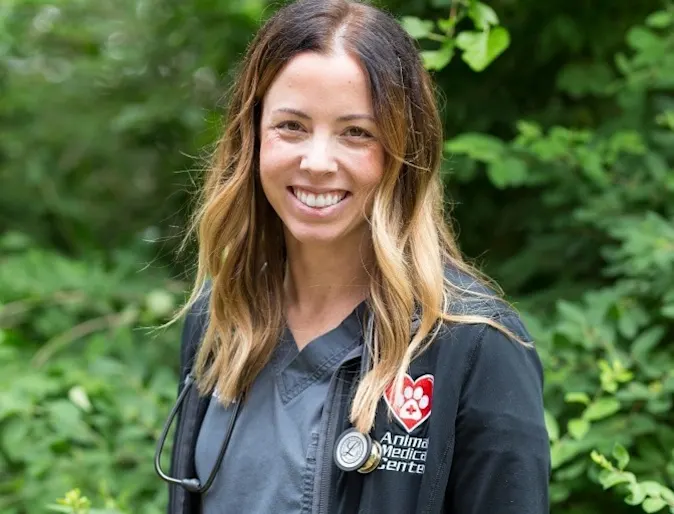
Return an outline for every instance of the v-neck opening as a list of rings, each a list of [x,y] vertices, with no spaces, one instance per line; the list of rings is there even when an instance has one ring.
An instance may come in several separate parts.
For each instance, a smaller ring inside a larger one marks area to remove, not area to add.
[[[300,351],[289,328],[285,327],[279,344],[272,360],[276,381],[282,401],[286,404],[301,393],[312,384],[337,368],[345,356],[362,342],[364,318],[367,307],[367,301],[363,301],[337,326],[313,339]]]

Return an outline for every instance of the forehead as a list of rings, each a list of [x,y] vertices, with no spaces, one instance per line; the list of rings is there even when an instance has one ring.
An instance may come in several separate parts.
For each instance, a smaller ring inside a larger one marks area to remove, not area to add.
[[[325,55],[314,52],[304,52],[293,57],[281,70],[272,83],[264,98],[265,108],[287,106],[309,108],[331,111],[358,110],[368,114],[372,114],[370,89],[367,76],[358,60],[349,54],[341,52]]]

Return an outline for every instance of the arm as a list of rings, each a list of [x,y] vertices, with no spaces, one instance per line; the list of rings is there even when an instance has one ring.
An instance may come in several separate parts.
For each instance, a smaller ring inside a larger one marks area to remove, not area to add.
[[[495,329],[486,326],[474,347],[470,367],[463,385],[457,416],[455,450],[446,493],[445,512],[453,514],[543,514],[549,512],[548,493],[550,466],[549,442],[544,422],[542,393],[543,375],[541,363],[535,350],[512,341]],[[500,320],[508,328],[526,340],[530,340],[520,320],[514,314]]]

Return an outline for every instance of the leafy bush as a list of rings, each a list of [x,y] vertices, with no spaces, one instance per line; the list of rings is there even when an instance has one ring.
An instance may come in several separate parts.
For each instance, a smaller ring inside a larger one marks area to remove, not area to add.
[[[63,498],[58,499],[56,504],[49,506],[50,511],[66,514],[124,514],[116,506],[114,500],[110,499],[106,500],[106,507],[103,509],[91,509],[91,502],[87,497],[82,495],[80,489],[73,489],[66,494]]]
[[[262,8],[261,1],[213,2],[184,2],[173,9],[152,0],[118,0],[114,2],[28,0],[3,0],[0,10],[0,122],[4,125],[0,142],[0,231],[16,228],[14,223],[42,244],[74,252],[115,250],[152,226],[153,237],[174,236],[186,200],[185,187],[192,187],[186,170],[194,167],[192,154],[215,137],[214,118],[204,109],[217,103],[222,93],[215,68],[226,74],[252,34]]]
[[[154,445],[166,413],[174,401],[176,386],[175,365],[179,336],[175,329],[150,333],[145,327],[158,324],[174,309],[177,293],[183,291],[184,286],[146,272],[139,278],[135,267],[143,254],[121,254],[109,264],[70,259],[32,246],[24,241],[19,247],[16,236],[0,239],[5,256],[0,260],[0,359],[4,363],[0,384],[0,511],[7,514],[43,511],[44,505],[76,486],[88,491],[105,491],[123,507],[143,505],[142,512],[150,514],[163,512],[165,490],[158,482],[152,468]]]

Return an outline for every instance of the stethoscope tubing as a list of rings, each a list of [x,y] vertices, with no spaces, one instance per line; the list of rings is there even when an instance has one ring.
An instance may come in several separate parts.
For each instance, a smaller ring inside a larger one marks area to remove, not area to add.
[[[156,448],[154,459],[154,467],[157,474],[164,480],[169,483],[183,487],[190,492],[200,494],[205,493],[211,486],[219,470],[232,434],[235,421],[239,414],[241,403],[241,399],[237,398],[233,405],[234,409],[229,421],[221,447],[218,456],[205,484],[201,485],[200,481],[196,478],[180,479],[172,477],[167,474],[162,470],[160,460],[169,430],[186,397],[194,383],[195,378],[190,372],[186,378],[183,388],[165,423]]]
[[[170,429],[176,416],[180,410],[195,381],[195,377],[190,371],[185,379],[183,388],[170,412],[159,437],[154,457],[154,468],[159,477],[168,483],[180,486],[192,493],[201,494],[205,493],[211,486],[220,469],[227,448],[233,432],[234,425],[239,414],[242,402],[241,396],[233,402],[233,412],[230,418],[218,456],[206,482],[202,485],[198,478],[187,478],[183,479],[172,477],[165,473],[161,467],[161,456]],[[366,329],[364,349],[360,369],[360,378],[362,378],[369,369],[372,357],[370,353],[372,348],[371,344],[373,333],[373,316],[368,316]],[[343,435],[351,431],[349,428]]]

